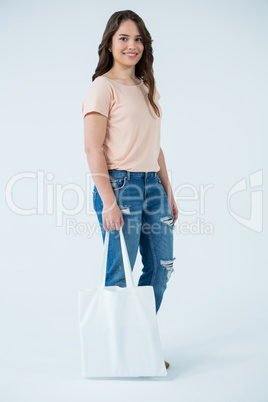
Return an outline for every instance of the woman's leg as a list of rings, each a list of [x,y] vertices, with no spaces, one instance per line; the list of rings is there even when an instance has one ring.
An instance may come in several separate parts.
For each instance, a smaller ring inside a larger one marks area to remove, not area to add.
[[[173,255],[173,217],[170,210],[166,193],[158,176],[148,178],[145,184],[145,193],[146,205],[143,211],[140,244],[140,250],[143,265],[142,274],[139,280],[138,286],[152,285],[154,289],[156,305],[156,314],[160,307],[164,293],[171,275],[174,270],[172,262],[176,259]]]
[[[141,226],[142,206],[142,202],[135,202],[135,214],[133,214],[134,205],[129,198],[127,203],[123,200],[126,193],[130,199],[130,177],[126,175],[125,171],[117,171],[110,172],[110,180],[113,188],[117,203],[122,212],[124,223],[122,229],[129,257],[132,272],[134,267],[137,255],[139,244]],[[126,286],[125,276],[119,232],[118,230],[110,230],[106,272],[106,281],[105,286],[112,286],[116,285],[122,287]],[[94,185],[93,200],[94,209],[97,214],[102,233],[103,244],[104,244],[106,232],[103,227],[102,217],[103,203],[95,185]]]
[[[128,252],[132,270],[133,270],[139,245],[143,264],[142,274],[139,279],[138,286],[144,286],[149,285],[153,286],[154,290],[156,305],[156,312],[158,311],[171,274],[173,271],[173,234],[174,226],[172,226],[173,220],[170,210],[166,193],[156,172],[129,172],[117,170],[109,170],[111,184],[114,190],[117,202],[123,214],[124,224],[122,228]],[[106,286],[118,285],[124,287],[126,286],[123,264],[119,231],[115,230],[110,230],[107,264]],[[97,214],[102,232],[103,243],[105,239],[105,232],[102,222],[102,214],[103,204],[95,185],[93,193],[93,198],[94,208]]]

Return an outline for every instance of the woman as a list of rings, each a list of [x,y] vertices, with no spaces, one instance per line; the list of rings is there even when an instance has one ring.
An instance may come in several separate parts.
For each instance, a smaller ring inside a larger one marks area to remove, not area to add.
[[[85,149],[89,167],[94,179],[93,202],[102,232],[103,243],[105,239],[105,231],[110,231],[106,279],[105,286],[126,286],[120,243],[119,230],[122,227],[132,269],[133,269],[139,247],[142,258],[143,267],[138,286],[153,285],[157,312],[160,306],[170,276],[173,271],[173,235],[174,225],[178,217],[178,211],[168,177],[163,151],[160,147],[160,131],[161,109],[158,103],[160,96],[155,86],[153,71],[152,39],[142,19],[130,9],[113,13],[108,22],[99,49],[99,62],[93,77],[93,81],[82,103],[82,111],[84,119]],[[165,362],[167,368],[169,363]]]

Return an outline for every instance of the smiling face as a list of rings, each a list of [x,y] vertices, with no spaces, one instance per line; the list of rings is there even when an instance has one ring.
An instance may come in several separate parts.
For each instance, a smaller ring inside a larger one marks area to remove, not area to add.
[[[138,63],[141,58],[143,53],[144,47],[140,33],[137,26],[135,22],[131,20],[127,20],[122,22],[117,30],[113,36],[112,41],[112,45],[109,50],[112,50],[114,60],[114,64],[118,63],[124,66],[129,67],[134,66]]]

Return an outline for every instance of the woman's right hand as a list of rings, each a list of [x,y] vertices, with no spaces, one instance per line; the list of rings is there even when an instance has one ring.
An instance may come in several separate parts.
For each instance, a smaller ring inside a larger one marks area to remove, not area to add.
[[[105,231],[114,230],[119,230],[121,226],[123,226],[124,222],[122,213],[117,203],[116,202],[115,206],[107,205],[103,204],[103,208],[102,217],[103,227]]]

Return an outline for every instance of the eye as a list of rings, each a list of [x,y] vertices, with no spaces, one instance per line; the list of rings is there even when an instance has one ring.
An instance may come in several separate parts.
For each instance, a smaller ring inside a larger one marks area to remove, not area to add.
[[[124,39],[128,39],[126,37],[123,37],[119,38],[120,40]],[[142,42],[142,38],[137,38],[137,40]]]

